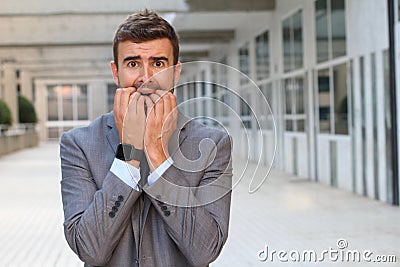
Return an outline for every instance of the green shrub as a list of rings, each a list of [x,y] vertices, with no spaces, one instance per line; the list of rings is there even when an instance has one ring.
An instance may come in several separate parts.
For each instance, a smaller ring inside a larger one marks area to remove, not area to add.
[[[25,97],[20,95],[19,97],[18,95],[19,113],[19,122],[22,123],[37,123],[37,118],[35,110],[33,104]]]
[[[11,125],[12,121],[11,114],[11,112],[8,106],[5,102],[0,99],[0,124]]]

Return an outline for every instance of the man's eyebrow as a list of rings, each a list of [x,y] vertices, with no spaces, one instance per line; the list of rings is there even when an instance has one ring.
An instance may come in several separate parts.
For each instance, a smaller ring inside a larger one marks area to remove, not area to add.
[[[134,60],[137,60],[142,58],[139,56],[129,56],[125,58],[124,58],[123,62]]]
[[[160,57],[151,57],[152,60],[156,61],[163,60],[167,62],[168,64],[169,61],[167,57],[163,56],[158,56]]]

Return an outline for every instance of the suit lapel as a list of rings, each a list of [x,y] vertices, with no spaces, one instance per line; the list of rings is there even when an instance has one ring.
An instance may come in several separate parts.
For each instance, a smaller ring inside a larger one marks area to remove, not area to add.
[[[106,136],[107,139],[110,146],[111,146],[112,150],[114,153],[115,154],[117,146],[120,143],[118,130],[117,130],[114,119],[113,112],[107,114],[107,125],[109,128],[109,130]]]
[[[178,115],[177,125],[176,129],[172,135],[170,141],[169,145],[168,150],[171,156],[171,157],[176,153],[178,149],[186,138],[187,138],[187,133],[186,128],[187,124],[190,120],[189,118],[180,113]]]

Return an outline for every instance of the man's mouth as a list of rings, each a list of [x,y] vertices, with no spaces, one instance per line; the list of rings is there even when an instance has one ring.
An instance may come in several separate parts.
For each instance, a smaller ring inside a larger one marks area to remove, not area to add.
[[[137,93],[138,91],[141,95],[148,96],[155,93],[156,90],[154,89],[142,87],[140,87],[137,89]]]

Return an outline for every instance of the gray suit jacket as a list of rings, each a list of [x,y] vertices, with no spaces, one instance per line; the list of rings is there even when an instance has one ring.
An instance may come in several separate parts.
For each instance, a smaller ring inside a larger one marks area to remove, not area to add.
[[[231,139],[226,133],[205,126],[195,121],[189,121],[179,116],[177,130],[172,137],[169,149],[175,162],[152,186],[145,186],[142,192],[135,191],[110,171],[119,139],[112,112],[100,117],[88,126],[71,130],[62,136],[60,144],[62,175],[61,187],[65,221],[64,228],[66,239],[71,248],[87,266],[112,266],[116,267],[131,266],[206,266],[217,258],[227,238],[229,221],[232,171],[231,164]]]

